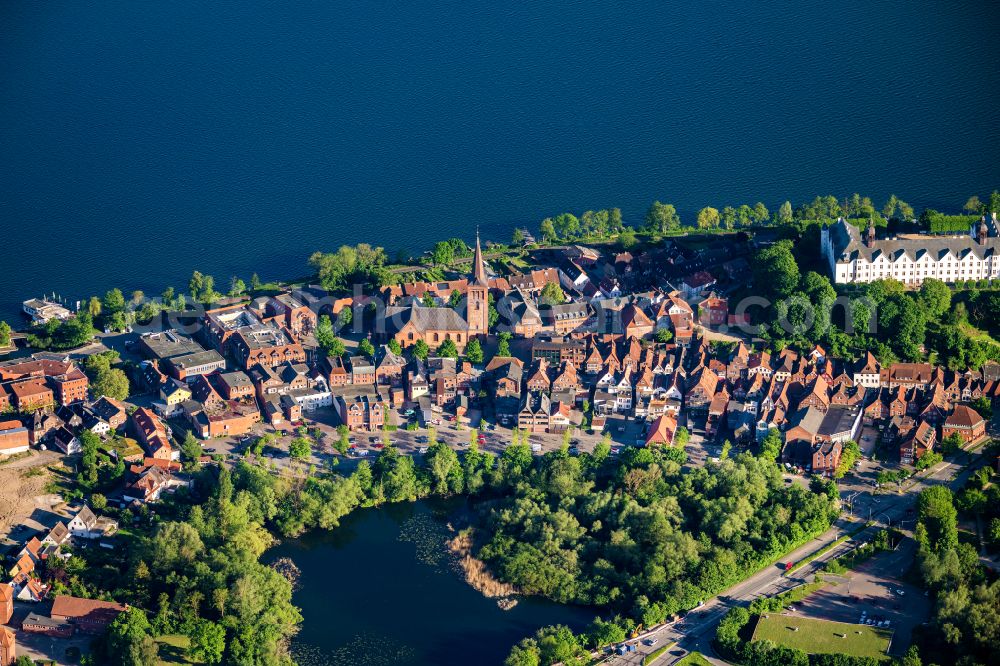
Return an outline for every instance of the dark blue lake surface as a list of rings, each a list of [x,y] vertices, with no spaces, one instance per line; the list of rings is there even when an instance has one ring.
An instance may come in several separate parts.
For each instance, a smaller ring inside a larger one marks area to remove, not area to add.
[[[485,598],[463,581],[454,558],[447,552],[444,542],[452,536],[444,519],[451,504],[420,502],[358,511],[345,518],[339,528],[284,543],[269,553],[269,558],[290,557],[301,570],[301,586],[292,598],[305,617],[300,634],[292,642],[292,654],[301,666],[441,666],[465,664],[501,664],[514,643],[545,625],[566,624],[579,631],[593,618],[594,612],[535,599],[523,599],[510,611],[501,611],[494,600]]]
[[[0,222],[4,244],[0,269],[0,312],[7,316],[23,297],[54,290],[74,299],[118,285],[158,294],[166,284],[184,286],[193,268],[214,274],[219,284],[257,270],[265,279],[300,276],[311,251],[368,239],[394,250],[420,251],[444,235],[472,236],[478,223],[486,238],[507,239],[513,226],[566,210],[621,206],[627,222],[638,223],[652,199],[674,202],[689,220],[697,208],[763,200],[773,209],[782,201],[861,191],[881,201],[892,191],[914,204],[957,209],[971,193],[984,194],[1000,184],[995,150],[1000,134],[995,91],[1000,87],[1000,13],[987,2],[683,2],[578,2],[504,3],[470,0],[413,2],[305,0],[259,3],[242,0],[139,2],[132,0],[6,0],[0,4]]]

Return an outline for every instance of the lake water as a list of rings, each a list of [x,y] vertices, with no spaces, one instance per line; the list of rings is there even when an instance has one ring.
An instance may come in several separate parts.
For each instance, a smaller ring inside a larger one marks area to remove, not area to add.
[[[442,236],[472,237],[478,224],[486,238],[508,240],[512,228],[566,210],[619,206],[627,222],[638,223],[652,199],[674,202],[689,221],[697,208],[763,200],[772,208],[827,193],[866,192],[881,202],[892,191],[914,204],[956,209],[970,196],[1000,186],[995,150],[1000,134],[995,92],[1000,84],[1000,11],[983,1],[839,2],[587,2],[501,3],[482,0],[384,1],[302,0],[262,3],[241,0],[138,2],[131,0],[5,0],[0,6],[0,315],[9,317],[23,298],[52,290],[75,300],[116,285],[159,293],[165,285],[184,286],[193,269],[214,274],[219,284],[257,270],[264,279],[300,277],[310,252],[365,240],[417,253]]]
[[[301,587],[295,593],[292,601],[302,609],[305,623],[292,645],[293,655],[301,666],[438,666],[474,664],[501,664],[514,643],[545,625],[563,623],[580,630],[593,619],[596,612],[535,599],[522,599],[512,610],[504,611],[465,583],[454,560],[443,544],[451,535],[446,526],[448,503],[419,502],[355,511],[331,532],[315,532],[300,539],[287,541],[270,552],[268,558],[290,557],[301,570]]]

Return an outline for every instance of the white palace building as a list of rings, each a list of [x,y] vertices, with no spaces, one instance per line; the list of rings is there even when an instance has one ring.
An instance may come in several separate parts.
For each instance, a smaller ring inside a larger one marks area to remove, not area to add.
[[[876,240],[874,227],[870,225],[863,236],[859,229],[842,219],[821,229],[821,249],[823,257],[828,260],[834,283],[866,283],[882,278],[892,278],[909,285],[919,285],[927,278],[935,278],[945,282],[1000,278],[1000,236],[995,212],[990,219],[985,217],[977,224],[973,224],[969,234],[944,236],[917,234],[905,234],[882,240]]]

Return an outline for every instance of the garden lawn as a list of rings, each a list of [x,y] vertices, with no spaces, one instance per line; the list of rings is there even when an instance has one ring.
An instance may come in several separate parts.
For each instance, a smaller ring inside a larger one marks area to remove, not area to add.
[[[155,638],[158,648],[158,655],[157,666],[168,666],[187,665],[196,663],[186,658],[185,653],[190,643],[188,636],[176,635],[163,635]]]
[[[884,657],[893,631],[868,626],[774,614],[759,618],[752,640],[762,640],[766,639],[778,644],[798,649],[808,653],[843,654],[862,657]],[[798,628],[797,632],[791,628]]]
[[[711,666],[711,663],[703,656],[697,652],[691,652],[678,662],[674,666]]]

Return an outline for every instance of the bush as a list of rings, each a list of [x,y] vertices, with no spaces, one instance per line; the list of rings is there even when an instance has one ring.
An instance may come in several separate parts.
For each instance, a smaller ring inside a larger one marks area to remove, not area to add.
[[[738,653],[741,641],[740,634],[743,629],[750,622],[751,616],[750,612],[744,607],[734,607],[729,610],[720,622],[716,634],[716,640],[722,650],[734,656]]]
[[[928,211],[928,214],[924,216],[928,229],[933,234],[941,234],[968,233],[971,227],[979,218],[972,215],[946,215],[932,211]]]

